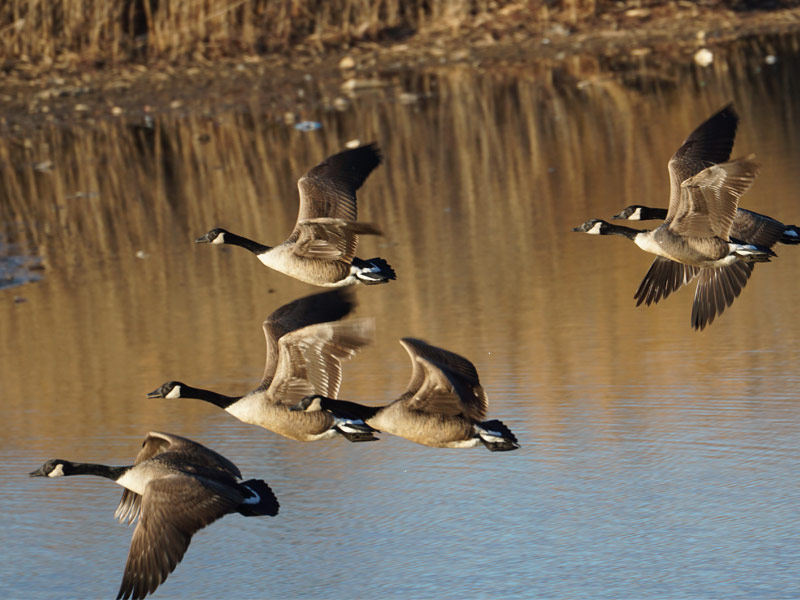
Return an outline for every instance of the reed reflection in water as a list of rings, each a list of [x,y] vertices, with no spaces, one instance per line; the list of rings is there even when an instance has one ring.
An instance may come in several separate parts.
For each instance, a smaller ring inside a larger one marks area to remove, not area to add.
[[[788,222],[800,222],[796,58],[786,52],[772,69],[763,69],[746,47],[712,71],[678,73],[673,84],[647,93],[600,78],[554,88],[524,74],[486,76],[455,70],[408,81],[436,92],[413,106],[364,99],[345,112],[315,115],[323,129],[304,133],[267,122],[256,112],[157,119],[153,129],[106,123],[91,129],[46,129],[29,141],[0,140],[4,236],[46,264],[42,282],[0,291],[0,357],[3,502],[0,597],[106,596],[119,583],[130,533],[112,520],[119,492],[87,479],[42,483],[24,475],[49,457],[124,465],[147,430],[165,430],[196,439],[231,458],[243,471],[267,480],[281,501],[281,516],[266,523],[224,522],[196,536],[182,564],[157,593],[162,597],[513,597],[786,597],[798,595],[798,410],[796,403],[798,340],[796,248],[778,247],[779,259],[758,267],[741,297],[701,335],[689,329],[691,291],[681,291],[655,307],[635,309],[632,296],[651,259],[625,241],[576,235],[569,229],[591,217],[608,217],[630,203],[665,204],[668,194],[666,160],[694,126],[731,99],[743,119],[733,155],[755,152],[764,168],[742,205]],[[263,369],[262,319],[278,306],[314,290],[265,268],[241,249],[196,247],[191,240],[216,225],[269,244],[284,239],[296,216],[296,178],[352,138],[379,142],[387,159],[360,190],[360,219],[382,225],[384,238],[362,238],[359,255],[385,257],[398,272],[396,283],[358,291],[359,315],[377,317],[376,343],[346,365],[341,397],[368,403],[386,403],[404,390],[411,368],[397,339],[411,334],[462,354],[475,363],[490,399],[490,415],[506,422],[523,446],[514,453],[434,450],[387,437],[373,444],[296,443],[238,422],[211,406],[188,400],[147,400],[144,394],[169,378],[235,395],[253,388]]]

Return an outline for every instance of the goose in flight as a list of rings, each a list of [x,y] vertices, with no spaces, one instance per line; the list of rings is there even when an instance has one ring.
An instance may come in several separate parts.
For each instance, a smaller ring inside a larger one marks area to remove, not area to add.
[[[731,238],[748,243],[767,245],[769,240],[778,235],[777,243],[788,245],[800,244],[800,228],[794,225],[787,225],[771,217],[742,208],[738,208],[735,215],[730,234]],[[634,221],[657,220],[665,221],[668,210],[640,205],[630,205],[611,219],[624,219]]]
[[[216,405],[243,422],[259,426],[294,440],[313,441],[341,436],[353,442],[377,440],[372,429],[358,420],[338,419],[327,413],[299,413],[289,408],[308,394],[319,393],[333,397],[338,395],[342,372],[341,362],[353,356],[371,340],[374,324],[370,318],[338,322],[355,308],[352,290],[336,289],[298,299],[274,311],[262,324],[266,342],[266,362],[261,382],[254,390],[242,396],[230,396],[184,384],[178,381],[169,381],[147,394],[148,398],[194,398]]]
[[[380,235],[380,230],[372,224],[358,222],[356,193],[368,176],[383,160],[376,143],[372,143],[334,154],[309,170],[298,182],[300,200],[298,218],[293,231],[287,240],[275,247],[267,246],[220,228],[215,228],[196,240],[197,243],[225,244],[240,246],[255,254],[264,265],[306,283],[324,287],[341,287],[360,283],[369,285],[385,283],[396,278],[394,270],[383,258],[361,259],[355,256],[359,234]]]
[[[654,303],[698,277],[698,283],[693,303],[691,323],[694,328],[702,330],[737,297],[747,282],[755,262],[766,262],[775,254],[769,249],[783,233],[774,228],[765,228],[748,243],[731,238],[731,230],[737,211],[739,198],[750,188],[757,174],[758,167],[752,155],[726,162],[732,147],[738,117],[731,107],[727,106],[711,117],[692,132],[669,161],[670,189],[669,208],[664,222],[654,230],[638,230],[593,219],[572,230],[597,235],[621,235],[631,240],[642,249],[657,256],[634,295],[637,305]]]
[[[412,365],[411,379],[405,392],[393,402],[385,406],[367,406],[352,402],[338,400],[317,394],[306,396],[291,409],[305,414],[326,413],[334,415],[338,418],[359,419],[371,427],[427,446],[443,448],[457,448],[474,447],[482,444],[491,451],[508,451],[520,448],[515,435],[500,420],[486,420],[489,399],[481,386],[475,366],[464,357],[413,338],[404,338],[399,341],[409,355]]]
[[[30,477],[55,477],[79,475],[92,475],[108,478],[125,488],[115,515],[121,522],[130,523],[138,519],[133,535],[117,599],[142,598],[155,591],[182,559],[194,533],[227,514],[238,513],[244,516],[276,516],[280,505],[267,483],[259,479],[242,480],[240,470],[229,460],[197,442],[169,433],[149,432],[132,465],[111,466],[56,459],[48,460],[38,469],[30,473]]]

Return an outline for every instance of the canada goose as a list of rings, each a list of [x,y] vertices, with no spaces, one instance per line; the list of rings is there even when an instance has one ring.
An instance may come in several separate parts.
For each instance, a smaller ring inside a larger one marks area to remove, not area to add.
[[[749,278],[754,262],[764,262],[775,255],[769,248],[775,241],[766,228],[758,237],[759,242],[747,244],[729,238],[739,198],[750,188],[757,174],[757,165],[752,155],[716,165],[719,159],[725,160],[729,154],[735,132],[735,113],[728,105],[694,130],[669,161],[670,187],[669,210],[664,223],[654,230],[638,230],[593,219],[572,230],[599,235],[621,235],[630,239],[643,250],[657,255],[634,296],[638,305],[657,302],[699,275],[699,279],[692,310],[692,327],[701,330],[737,298]]]
[[[361,283],[371,285],[395,280],[395,272],[382,257],[363,260],[355,256],[359,234],[381,235],[374,225],[357,222],[357,206],[356,193],[368,176],[383,160],[376,144],[372,143],[332,155],[308,171],[298,182],[300,202],[297,222],[290,237],[278,246],[270,247],[216,227],[195,241],[199,243],[228,244],[242,247],[254,253],[264,265],[306,283],[326,287],[338,287]]]
[[[434,447],[456,448],[473,447],[482,444],[492,451],[509,451],[519,448],[517,437],[499,420],[484,421],[489,401],[481,385],[474,365],[464,357],[413,338],[404,338],[399,341],[409,354],[412,364],[411,379],[404,394],[389,405],[372,407],[334,399],[317,394],[307,396],[291,409],[313,414],[319,412],[335,414],[340,418],[361,419],[369,426],[423,445]]]
[[[730,233],[731,238],[748,243],[759,244],[764,238],[762,230],[768,230],[768,239],[772,239],[777,231],[779,236],[777,243],[789,245],[800,244],[800,228],[794,225],[786,225],[768,216],[745,209],[739,207],[736,212]],[[639,205],[630,205],[611,219],[625,219],[633,221],[656,220],[666,220],[667,209],[656,208]],[[760,245],[769,245],[762,241]]]
[[[243,422],[253,424],[298,441],[312,441],[343,436],[351,442],[376,440],[369,426],[346,419],[338,419],[327,413],[306,414],[290,411],[289,407],[304,396],[315,392],[334,397],[338,394],[341,381],[341,362],[350,358],[370,341],[374,322],[369,319],[335,322],[348,314],[355,306],[352,291],[338,289],[301,298],[279,308],[264,321],[263,328],[266,340],[266,363],[261,383],[252,391],[242,396],[227,396],[208,390],[192,387],[177,381],[169,381],[147,394],[147,398],[191,398],[206,401],[221,408]]]
[[[257,478],[239,482],[242,476],[237,466],[221,455],[192,440],[168,433],[149,432],[132,466],[109,466],[56,459],[48,460],[37,470],[30,473],[30,477],[55,477],[77,475],[93,475],[108,478],[125,488],[115,514],[119,521],[130,523],[139,518],[133,534],[122,581],[117,598],[143,598],[154,591],[176,567],[183,557],[194,533],[227,514],[237,513],[247,516],[276,516],[279,510],[279,503],[267,483]]]

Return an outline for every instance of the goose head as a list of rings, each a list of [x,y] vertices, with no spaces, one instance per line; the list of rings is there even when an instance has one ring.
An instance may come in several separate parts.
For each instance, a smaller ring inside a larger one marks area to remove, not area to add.
[[[214,228],[204,235],[200,237],[195,240],[196,243],[203,243],[222,244],[226,243],[225,240],[225,235],[230,233],[228,231],[222,228]]]
[[[607,235],[612,233],[613,226],[605,221],[598,219],[591,219],[578,227],[574,227],[571,231],[578,232],[582,232],[595,235]]]
[[[295,411],[301,411],[310,412],[319,411],[324,409],[323,404],[324,397],[318,394],[305,396],[305,397],[294,405],[290,407],[290,410]]]
[[[59,459],[50,459],[37,469],[29,474],[30,477],[59,477],[71,474],[72,470],[72,464],[71,462]]]
[[[623,219],[636,221],[645,220],[645,216],[649,208],[641,205],[632,205],[627,207],[619,213],[612,216],[612,219]]]
[[[186,385],[177,381],[168,381],[155,390],[154,390],[146,394],[148,398],[165,398],[169,399],[180,398],[182,397],[181,393],[182,387],[186,387]]]

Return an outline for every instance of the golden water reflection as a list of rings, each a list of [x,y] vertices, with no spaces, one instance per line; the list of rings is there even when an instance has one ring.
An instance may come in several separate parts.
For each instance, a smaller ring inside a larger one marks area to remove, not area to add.
[[[152,128],[107,122],[90,129],[47,129],[28,140],[0,140],[0,208],[9,238],[43,257],[46,267],[42,282],[0,291],[0,378],[3,396],[0,423],[4,452],[30,469],[52,455],[125,463],[147,429],[173,431],[235,452],[235,439],[247,440],[255,464],[266,451],[289,487],[311,494],[319,482],[303,475],[309,461],[359,461],[366,469],[389,468],[399,452],[427,464],[425,456],[395,440],[363,447],[301,445],[234,422],[213,407],[145,399],[144,394],[170,378],[236,395],[254,387],[263,370],[262,320],[278,306],[315,290],[267,269],[241,249],[195,246],[193,239],[216,225],[270,244],[286,238],[297,215],[296,179],[309,167],[355,138],[379,142],[386,158],[359,193],[360,219],[380,224],[386,235],[362,240],[359,256],[384,256],[398,272],[396,283],[358,290],[359,315],[377,317],[376,342],[345,367],[342,397],[384,403],[402,393],[411,371],[398,339],[412,334],[473,359],[490,397],[490,415],[505,420],[524,444],[516,460],[552,460],[564,474],[576,467],[560,464],[564,451],[578,452],[592,445],[622,448],[633,439],[690,453],[702,444],[695,427],[716,428],[712,445],[747,440],[767,457],[771,436],[797,436],[796,411],[785,401],[798,379],[797,248],[780,247],[775,262],[759,266],[740,298],[707,330],[698,334],[689,327],[691,294],[684,290],[656,307],[636,309],[632,296],[651,260],[626,241],[572,234],[569,229],[591,217],[608,217],[631,203],[664,205],[667,195],[666,161],[691,129],[726,102],[733,101],[742,118],[734,155],[755,152],[764,169],[741,205],[789,222],[800,222],[798,82],[789,64],[756,71],[751,61],[735,56],[712,72],[686,72],[678,85],[647,94],[613,80],[591,80],[556,88],[533,77],[477,74],[456,70],[429,76],[436,93],[413,106],[364,100],[346,112],[322,114],[322,129],[306,133],[259,119],[259,112],[157,119]],[[472,464],[487,457],[448,455],[448,463]]]

